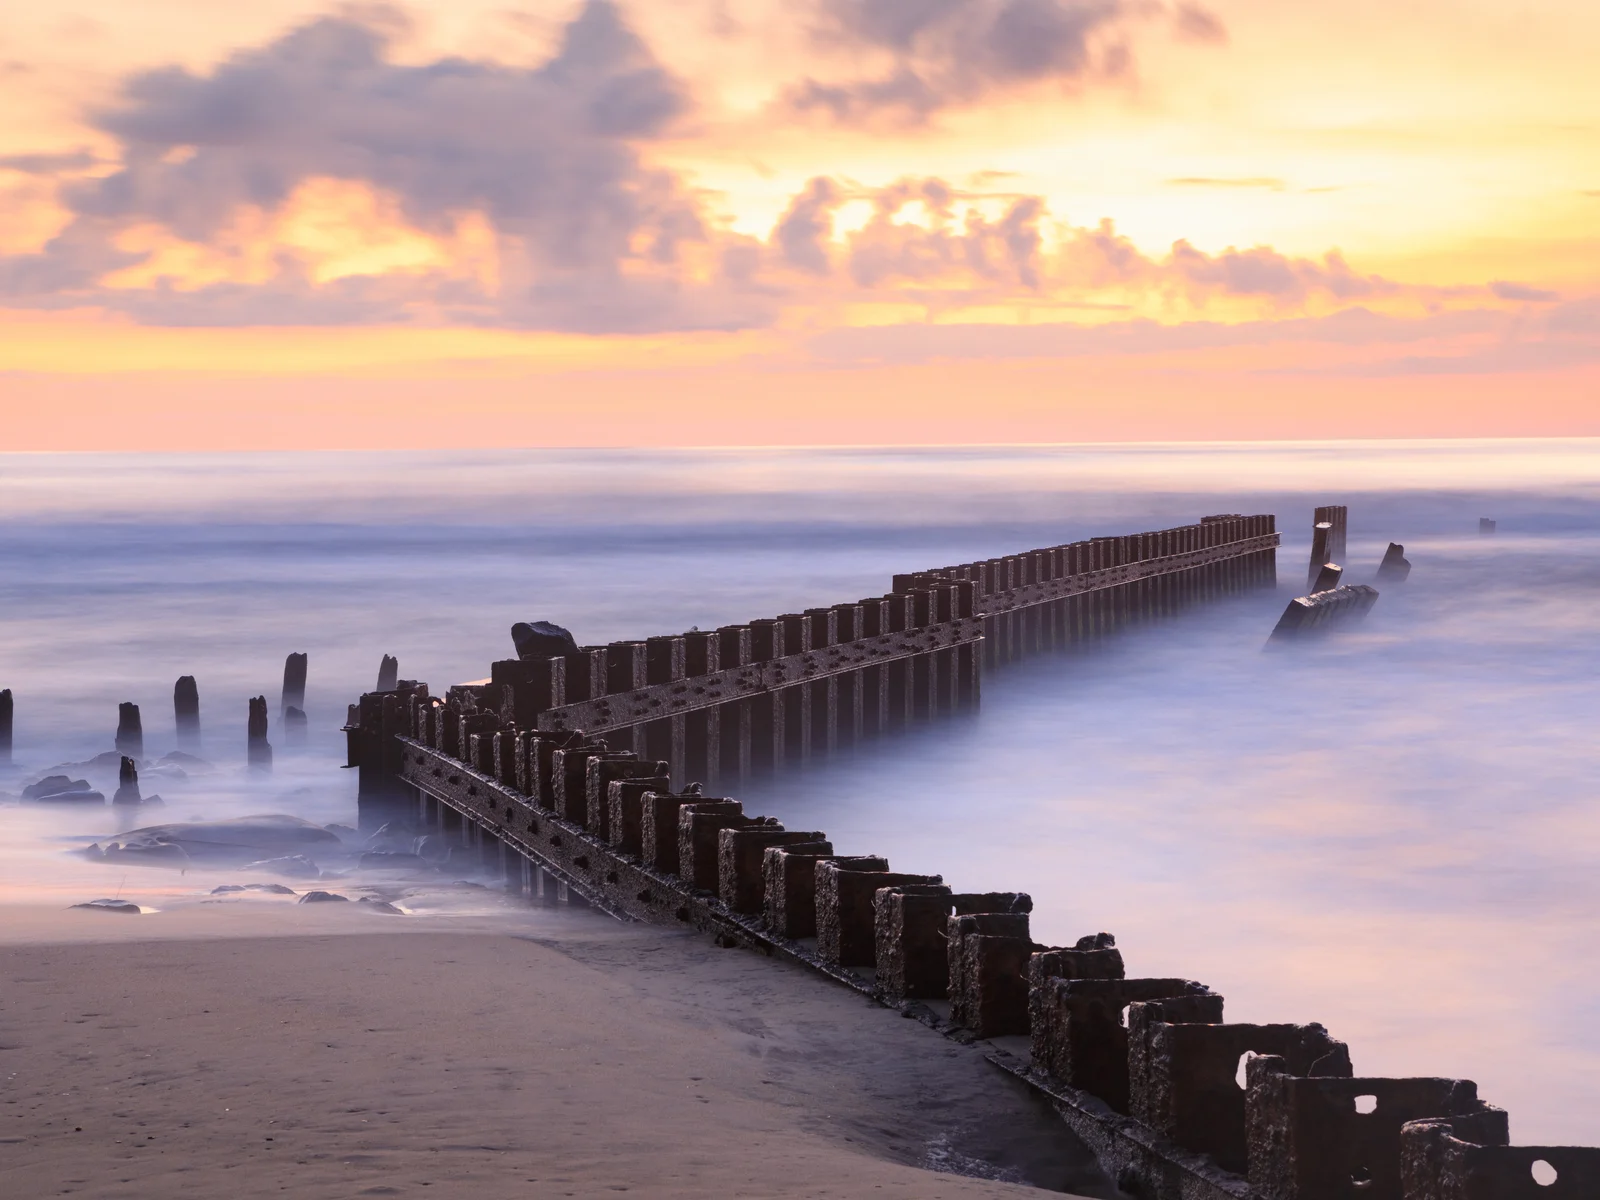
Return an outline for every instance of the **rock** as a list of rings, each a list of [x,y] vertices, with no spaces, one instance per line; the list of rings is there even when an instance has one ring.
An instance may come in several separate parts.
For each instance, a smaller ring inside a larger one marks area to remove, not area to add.
[[[251,891],[277,895],[297,895],[294,890],[281,884],[273,883],[251,883],[242,885],[222,885],[214,889],[211,894],[217,895]]]
[[[215,771],[215,766],[208,761],[195,755],[176,750],[168,753],[158,761],[162,763],[170,763],[191,773],[202,774]]]
[[[183,846],[165,843],[127,846],[114,842],[107,845],[97,856],[93,852],[99,848],[93,845],[85,852],[85,856],[97,861],[115,864],[171,867],[183,870],[194,864]]]
[[[223,864],[241,864],[330,848],[342,850],[342,844],[336,835],[317,825],[303,819],[282,814],[265,814],[220,821],[161,824],[140,828],[123,835],[121,850],[125,853],[135,853],[161,846],[178,846],[193,861]]]
[[[105,803],[104,793],[94,790],[84,790],[73,788],[66,791],[51,793],[27,798],[29,802],[36,804],[101,806]]]
[[[512,626],[511,633],[517,655],[521,659],[537,659],[559,657],[569,654],[577,654],[579,649],[572,634],[564,628],[549,622],[540,621],[531,623],[519,622]]]
[[[142,909],[136,904],[122,900],[104,898],[74,905],[70,908],[121,913],[140,914]]]
[[[342,841],[348,838],[359,836],[359,830],[339,823],[332,823],[322,827],[332,833]]]
[[[373,897],[361,897],[359,903],[365,905],[372,911],[397,915],[404,915],[403,911],[390,903]]]
[[[291,855],[248,863],[241,869],[260,871],[300,879],[320,879],[323,873],[315,862],[302,855]]]
[[[318,890],[314,890],[306,893],[300,897],[298,903],[340,902],[347,902],[349,898],[341,894]]]
[[[72,780],[67,775],[47,775],[35,783],[24,787],[21,794],[24,801],[46,796],[74,792],[87,792],[92,790],[88,781],[84,779]]]

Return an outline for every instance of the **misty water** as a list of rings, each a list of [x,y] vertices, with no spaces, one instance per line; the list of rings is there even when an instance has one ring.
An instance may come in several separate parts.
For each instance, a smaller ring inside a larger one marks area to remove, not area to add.
[[[828,833],[843,853],[886,853],[897,869],[941,873],[958,888],[1031,891],[1038,941],[1114,931],[1133,975],[1196,977],[1225,994],[1230,1020],[1320,1021],[1351,1046],[1358,1074],[1466,1076],[1511,1113],[1513,1140],[1600,1142],[1600,816],[1596,812],[1600,556],[1600,441],[930,449],[210,456],[0,455],[0,685],[15,691],[17,771],[0,779],[10,793],[44,769],[110,749],[120,700],[142,705],[148,759],[173,748],[172,681],[197,676],[209,774],[161,784],[164,820],[277,811],[354,824],[355,773],[342,770],[344,705],[373,684],[382,653],[439,692],[509,655],[513,620],[551,618],[588,643],[705,628],[883,593],[894,573],[1106,534],[1184,524],[1208,512],[1276,512],[1283,535],[1278,589],[1214,603],[1067,654],[1038,656],[986,674],[979,708],[746,788],[752,809]],[[123,814],[0,806],[0,903],[72,902],[105,892],[172,895],[191,885],[164,872],[96,866],[68,856],[73,838],[106,837]],[[1350,505],[1349,582],[1368,582],[1388,540],[1403,541],[1415,569],[1405,585],[1387,588],[1362,629],[1293,654],[1261,654],[1263,639],[1304,576],[1313,505]],[[269,781],[243,773],[246,698],[265,693],[274,711],[287,652],[310,654],[310,745],[293,754],[282,743]],[[1495,537],[1478,537],[1479,516],[1498,519]]]

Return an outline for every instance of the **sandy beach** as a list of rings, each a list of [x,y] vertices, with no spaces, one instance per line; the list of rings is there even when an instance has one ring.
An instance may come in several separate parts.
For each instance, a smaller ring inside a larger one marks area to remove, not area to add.
[[[347,905],[300,905],[262,898],[233,899],[135,916],[14,905],[0,914],[0,1166],[9,1196],[174,1197],[591,1196],[630,1191],[652,1196],[1002,1197],[1046,1189],[1112,1196],[1065,1128],[1038,1102],[968,1049],[794,967],[691,935],[617,923],[584,911],[515,909],[486,915],[386,917]]]

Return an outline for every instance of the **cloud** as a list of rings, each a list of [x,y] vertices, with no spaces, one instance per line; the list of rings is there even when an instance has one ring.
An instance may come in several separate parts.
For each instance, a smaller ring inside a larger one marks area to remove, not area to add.
[[[1166,180],[1168,186],[1192,188],[1251,189],[1261,189],[1277,191],[1284,191],[1287,185],[1284,180],[1273,177],[1179,177]]]
[[[86,149],[69,153],[46,153],[0,156],[0,169],[26,174],[53,175],[84,170],[97,165],[100,160]]]
[[[1492,281],[1488,286],[1490,291],[1498,298],[1511,301],[1546,302],[1560,300],[1560,295],[1556,292],[1510,281]]]
[[[1181,40],[1207,44],[1219,44],[1228,42],[1228,31],[1220,18],[1198,4],[1190,3],[1179,3],[1174,10],[1173,21],[1176,32]]]
[[[638,148],[664,135],[688,108],[687,90],[652,55],[609,0],[586,0],[549,61],[530,69],[456,58],[403,66],[386,55],[393,22],[342,16],[312,20],[263,47],[238,52],[205,75],[175,67],[135,75],[93,123],[121,145],[121,167],[107,176],[68,185],[62,193],[75,221],[34,260],[0,262],[0,286],[14,298],[75,287],[128,262],[118,237],[153,224],[190,243],[214,244],[244,211],[279,212],[312,180],[354,180],[394,199],[404,220],[419,230],[443,237],[467,214],[481,214],[493,228],[500,260],[498,295],[440,278],[429,299],[469,319],[587,330],[730,326],[761,318],[760,307],[716,274],[717,253],[709,254],[712,278],[693,284],[671,268],[685,249],[708,241],[698,201],[673,175],[644,166]],[[137,309],[213,309],[219,320],[248,293],[250,317],[292,322],[327,319],[328,296],[311,296],[304,267],[284,260],[265,286],[220,285],[180,300],[168,284],[165,294],[96,295],[96,301]],[[376,279],[341,284],[347,306],[392,308],[393,285]]]
[[[881,290],[902,284],[925,285],[929,290],[913,297],[924,303],[951,303],[971,300],[974,290],[1036,289],[1041,282],[1040,225],[1045,210],[1037,197],[1011,198],[997,216],[989,219],[971,205],[958,214],[956,201],[976,198],[936,178],[903,180],[880,189],[849,188],[832,179],[814,178],[780,219],[772,238],[784,262],[817,277],[839,277],[860,290]],[[836,240],[832,231],[840,209],[851,201],[867,201],[872,211],[867,223]],[[919,221],[901,219],[911,207],[918,210]]]
[[[1118,75],[1127,69],[1127,49],[1112,35],[1141,9],[1120,0],[814,0],[819,44],[855,54],[860,51],[872,52],[885,63],[878,74],[829,82],[809,78],[787,92],[786,105],[801,112],[821,112],[840,122],[870,120],[886,115],[905,122],[920,122],[942,108],[967,103],[991,93],[1042,82],[1075,82],[1097,75]]]
[[[812,357],[832,365],[875,363],[912,364],[938,361],[1036,359],[1102,356],[1141,356],[1232,347],[1316,343],[1352,348],[1375,347],[1490,334],[1506,329],[1506,314],[1489,309],[1469,310],[1418,318],[1397,318],[1357,307],[1323,317],[1238,322],[1194,321],[1166,324],[1142,318],[1091,325],[1063,322],[1014,325],[923,323],[837,329],[815,334],[805,344]]]

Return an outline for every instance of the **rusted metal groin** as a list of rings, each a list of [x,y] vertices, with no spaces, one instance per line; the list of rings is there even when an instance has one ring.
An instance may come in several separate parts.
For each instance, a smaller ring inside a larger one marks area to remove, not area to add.
[[[1181,529],[1090,542],[898,577],[891,595],[722,629],[497,662],[490,677],[436,695],[412,680],[363,696],[347,723],[351,764],[360,767],[364,825],[399,818],[431,830],[530,897],[587,903],[620,918],[693,928],[803,964],[961,1042],[982,1042],[988,1059],[1042,1093],[1123,1190],[1144,1200],[1555,1200],[1600,1194],[1600,1150],[1509,1148],[1505,1113],[1481,1102],[1470,1080],[1355,1078],[1347,1048],[1320,1026],[1226,1024],[1222,997],[1194,980],[1127,978],[1122,953],[1108,934],[1091,934],[1064,948],[1033,943],[1025,893],[961,893],[937,876],[896,873],[882,856],[840,853],[821,830],[792,831],[696,784],[744,779],[754,757],[772,766],[802,761],[806,752],[975,700],[983,663],[1162,612],[1183,601],[1274,582],[1276,539],[1272,518],[1224,516]],[[1557,1184],[1543,1187],[1528,1171],[1533,1163],[1558,1164]]]

